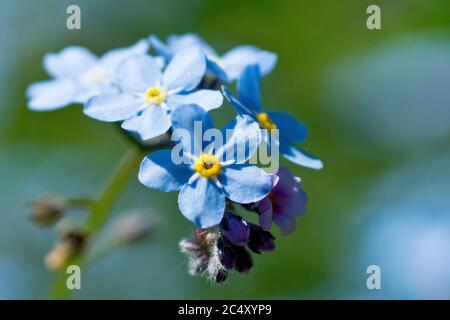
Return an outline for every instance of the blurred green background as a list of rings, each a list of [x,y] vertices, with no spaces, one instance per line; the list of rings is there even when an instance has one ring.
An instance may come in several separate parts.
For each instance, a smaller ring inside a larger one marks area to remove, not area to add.
[[[29,202],[44,192],[53,191],[68,197],[97,196],[129,145],[112,125],[95,121],[83,115],[80,106],[72,106],[55,112],[35,113],[26,109],[25,89],[30,83],[48,78],[42,67],[42,58],[46,52],[55,52],[69,45],[86,46],[99,55],[113,48],[127,46],[153,33],[163,38],[170,34],[198,33],[221,53],[241,44],[251,44],[278,53],[279,61],[274,71],[263,80],[263,103],[268,108],[290,111],[309,125],[310,135],[305,147],[325,161],[325,168],[318,172],[287,164],[301,179],[310,199],[307,215],[298,220],[297,230],[292,236],[282,237],[276,229],[277,248],[274,252],[255,257],[255,269],[248,275],[233,274],[225,285],[217,286],[187,274],[187,258],[179,252],[178,241],[191,233],[192,226],[178,211],[175,193],[166,194],[146,189],[136,180],[131,183],[113,214],[118,215],[129,209],[146,207],[165,221],[163,229],[152,239],[115,251],[82,273],[82,289],[74,293],[73,298],[131,299],[264,298],[286,299],[309,298],[450,298],[450,2],[446,0],[272,1],[131,0],[59,1],[0,0],[0,299],[46,298],[54,276],[43,266],[43,258],[53,245],[55,233],[32,225],[27,218]],[[380,265],[382,272],[382,290],[368,290],[366,286],[366,267],[372,264]],[[66,6],[77,3],[81,8],[82,30],[66,30]],[[379,4],[382,15],[382,30],[368,30],[366,8],[371,4]],[[212,113],[221,122],[233,116],[229,105]]]

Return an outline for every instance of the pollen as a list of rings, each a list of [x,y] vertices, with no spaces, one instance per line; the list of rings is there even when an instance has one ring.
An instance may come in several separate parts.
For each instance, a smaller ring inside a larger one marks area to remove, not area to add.
[[[145,96],[145,102],[150,106],[156,105],[165,102],[167,95],[166,91],[163,89],[159,87],[151,87],[146,91]]]
[[[221,165],[219,160],[215,155],[211,154],[201,154],[199,158],[197,160],[194,167],[195,171],[203,177],[209,178],[213,178],[215,177],[220,173],[221,169]]]
[[[262,112],[257,115],[257,119],[259,124],[261,127],[261,128],[266,129],[270,131],[276,129],[277,129],[277,125],[271,120],[267,113]]]

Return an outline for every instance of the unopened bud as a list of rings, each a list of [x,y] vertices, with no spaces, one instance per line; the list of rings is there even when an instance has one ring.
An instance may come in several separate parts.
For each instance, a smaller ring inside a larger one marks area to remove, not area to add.
[[[42,197],[38,200],[32,204],[32,208],[31,219],[35,222],[42,225],[48,225],[52,224],[58,220],[62,215],[67,206],[67,202],[62,198],[56,195],[49,194]]]
[[[54,248],[46,255],[45,260],[45,265],[49,270],[56,271],[60,269],[67,263],[68,259],[73,255],[74,249],[70,241],[63,241],[56,244]]]

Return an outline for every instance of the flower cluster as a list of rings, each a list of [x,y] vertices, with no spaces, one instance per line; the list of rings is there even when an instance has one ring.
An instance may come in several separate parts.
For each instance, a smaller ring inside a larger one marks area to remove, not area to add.
[[[160,141],[152,147],[159,149],[144,158],[139,169],[138,179],[146,187],[166,192],[178,191],[178,205],[182,214],[196,226],[193,238],[184,240],[179,245],[190,257],[190,273],[205,274],[218,283],[224,281],[230,271],[247,272],[253,267],[250,251],[258,254],[271,251],[275,248],[275,238],[270,232],[273,221],[285,236],[294,231],[297,216],[305,214],[307,198],[300,185],[300,179],[293,176],[288,168],[282,167],[271,173],[262,169],[258,159],[262,145],[266,146],[273,158],[277,151],[292,163],[315,169],[323,167],[320,160],[297,146],[305,141],[307,136],[306,126],[287,113],[263,110],[261,101],[260,79],[273,71],[278,55],[252,46],[240,46],[221,56],[199,37],[193,34],[169,37],[165,43],[153,35],[128,48],[112,50],[99,58],[85,48],[69,47],[56,54],[52,53],[44,56],[44,67],[53,79],[32,84],[27,91],[30,109],[38,111],[55,110],[77,102],[83,104],[83,114],[97,120],[116,123],[140,146],[147,145],[149,141]],[[214,131],[214,124],[209,112],[222,106],[225,97],[236,112],[236,117],[222,129]],[[237,96],[228,87],[237,81]],[[255,216],[258,223],[251,223],[251,214]],[[160,137],[171,137],[171,141],[164,140]],[[244,216],[239,210],[247,211]]]

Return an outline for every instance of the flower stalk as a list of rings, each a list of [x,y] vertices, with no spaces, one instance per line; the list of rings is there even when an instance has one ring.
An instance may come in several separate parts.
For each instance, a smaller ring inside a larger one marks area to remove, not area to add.
[[[101,230],[104,225],[115,204],[116,204],[131,179],[136,176],[137,170],[143,157],[143,153],[138,148],[134,147],[126,153],[115,174],[98,200],[93,202],[85,224],[82,229],[90,240]],[[51,292],[51,298],[58,299],[63,299],[69,297],[70,291],[66,286],[66,278],[67,280],[66,268],[61,268],[57,274]],[[65,265],[66,266],[74,264],[81,268],[86,265],[87,251],[83,250],[69,259]]]

